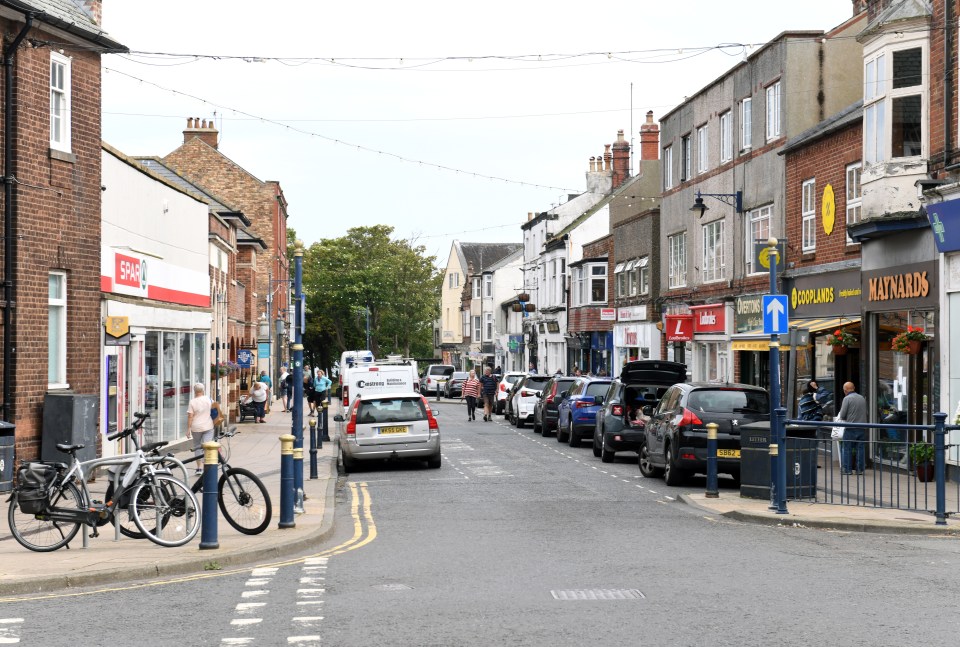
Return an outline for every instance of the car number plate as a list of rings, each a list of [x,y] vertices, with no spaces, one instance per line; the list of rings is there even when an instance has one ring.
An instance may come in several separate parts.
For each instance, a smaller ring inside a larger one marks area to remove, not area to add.
[[[380,434],[384,435],[387,434],[404,434],[408,432],[408,428],[404,426],[393,426],[389,427],[384,427],[380,429]]]
[[[717,454],[718,458],[731,458],[740,459],[740,449],[718,449]]]

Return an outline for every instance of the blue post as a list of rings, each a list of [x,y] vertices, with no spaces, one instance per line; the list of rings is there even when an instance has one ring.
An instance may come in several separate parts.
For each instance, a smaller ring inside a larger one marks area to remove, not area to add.
[[[329,402],[322,402],[322,413],[321,424],[322,433],[321,438],[323,442],[330,442],[328,419],[328,414]],[[322,441],[320,444],[320,448],[322,448]]]
[[[281,447],[281,476],[280,499],[280,520],[277,526],[282,529],[295,527],[294,514],[293,450],[294,436],[289,434],[280,435]]]
[[[936,525],[947,525],[945,506],[945,427],[946,413],[939,412],[934,414],[935,423],[934,436],[935,464],[936,496]]]
[[[717,439],[718,425],[715,423],[707,423],[707,480],[705,498],[719,498],[718,488],[717,463]]]
[[[779,406],[775,409],[775,422],[778,439],[778,456],[777,491],[777,514],[788,514],[786,503],[786,467],[787,457],[785,447],[785,430],[786,408]]]
[[[204,452],[204,465],[203,478],[201,540],[199,546],[200,550],[218,549],[218,490],[219,442],[209,441],[202,444]]]
[[[309,419],[309,431],[310,447],[309,451],[310,455],[310,465],[309,478],[312,480],[318,478],[317,451],[318,451],[317,422],[315,419]]]
[[[294,255],[295,274],[294,279],[294,290],[295,310],[293,355],[294,369],[294,406],[292,418],[292,433],[294,437],[294,448],[303,449],[303,359],[302,328],[303,316],[302,267],[304,250],[301,241],[296,241]],[[291,495],[303,490],[303,472],[301,459],[299,471],[294,470],[294,480]]]
[[[776,492],[777,513],[781,514],[786,513],[786,495],[785,491],[786,467],[785,426],[777,425],[771,425],[771,442],[778,444],[778,450],[776,454],[771,454],[771,490]],[[770,391],[771,409],[781,407],[779,334],[771,334],[770,341]],[[772,237],[768,239],[769,248],[768,259],[770,270],[770,295],[778,294],[776,270],[779,259],[779,252],[777,248],[777,239]]]

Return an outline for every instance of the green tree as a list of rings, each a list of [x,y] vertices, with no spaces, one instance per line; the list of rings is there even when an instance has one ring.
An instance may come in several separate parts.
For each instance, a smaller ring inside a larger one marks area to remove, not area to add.
[[[393,228],[385,225],[351,228],[344,237],[322,240],[310,246],[304,257],[304,289],[308,296],[308,318],[305,345],[327,359],[346,350],[366,347],[366,313],[369,308],[371,336],[370,350],[377,356],[395,353],[420,356],[432,354],[432,325],[437,315],[440,274],[435,268],[435,257],[426,256],[424,247],[408,241],[391,239]]]

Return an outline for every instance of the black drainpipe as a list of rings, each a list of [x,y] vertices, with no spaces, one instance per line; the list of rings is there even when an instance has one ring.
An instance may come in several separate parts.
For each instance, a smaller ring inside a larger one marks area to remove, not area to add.
[[[4,72],[4,121],[3,144],[4,166],[3,178],[4,186],[4,267],[3,284],[4,298],[3,321],[3,417],[10,423],[13,411],[12,392],[12,377],[14,373],[14,351],[12,347],[14,267],[13,258],[15,251],[15,233],[13,223],[14,210],[13,203],[13,160],[14,122],[12,113],[13,109],[13,65],[16,52],[32,26],[34,14],[26,13],[24,27],[16,37],[4,50],[3,58]]]

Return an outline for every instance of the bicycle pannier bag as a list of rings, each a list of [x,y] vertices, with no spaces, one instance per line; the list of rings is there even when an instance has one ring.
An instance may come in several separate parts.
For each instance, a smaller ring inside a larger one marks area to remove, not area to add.
[[[35,514],[43,512],[46,508],[48,501],[49,487],[56,477],[56,467],[42,463],[28,463],[21,466],[18,472],[18,481],[19,485],[17,499],[21,512],[25,514]]]

